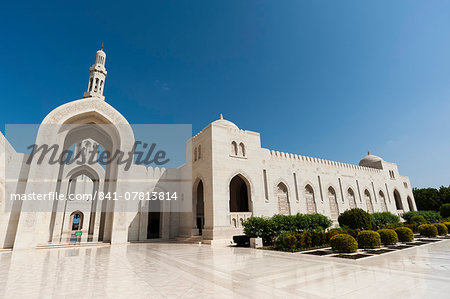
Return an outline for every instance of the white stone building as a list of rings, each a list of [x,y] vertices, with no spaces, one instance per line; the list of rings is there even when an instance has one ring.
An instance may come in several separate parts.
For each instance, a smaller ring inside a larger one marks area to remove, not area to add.
[[[154,239],[188,241],[202,241],[209,244],[229,244],[233,235],[242,234],[242,221],[252,216],[271,216],[275,214],[320,213],[330,217],[335,223],[340,212],[356,207],[372,212],[388,211],[397,214],[416,209],[409,178],[400,175],[397,165],[370,154],[355,165],[269,150],[261,147],[260,133],[240,129],[222,116],[186,142],[186,163],[175,169],[163,169],[134,165],[126,170],[122,164],[103,167],[99,165],[51,164],[24,163],[30,155],[16,152],[4,136],[0,133],[0,248],[26,249],[51,244],[66,244],[75,238],[82,242],[107,242],[113,244]],[[106,54],[100,49],[90,70],[88,87],[82,99],[66,103],[50,112],[43,120],[36,138],[36,144],[60,144],[63,150],[75,145],[76,150],[91,148],[97,144],[111,150],[131,151],[135,140],[132,128],[124,117],[104,100],[103,92],[107,73],[105,68]],[[161,186],[162,181],[182,182],[187,175],[192,180],[175,188],[185,198],[188,209],[173,209],[170,202],[157,203],[156,209],[150,210],[147,203],[137,202],[132,210],[124,208],[123,203],[97,200],[70,202],[48,202],[42,211],[33,210],[35,202],[25,201],[9,202],[12,194],[24,194],[57,192],[65,194],[95,193],[99,191],[119,192],[166,190]],[[85,124],[100,124],[99,130],[85,129]]]

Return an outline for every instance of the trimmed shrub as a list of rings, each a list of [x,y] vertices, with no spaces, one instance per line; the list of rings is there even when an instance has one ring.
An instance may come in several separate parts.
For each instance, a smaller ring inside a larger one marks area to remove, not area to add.
[[[384,245],[393,245],[397,243],[399,241],[397,233],[392,229],[382,229],[377,231],[379,234],[381,239],[381,243]]]
[[[330,244],[334,252],[335,251],[345,253],[349,253],[356,252],[358,248],[358,244],[356,240],[351,236],[347,234],[337,234],[330,239]]]
[[[419,232],[418,230],[418,226],[421,224],[404,224],[403,227],[406,227],[412,230],[414,234],[415,233],[418,233]]]
[[[372,227],[370,214],[365,211],[361,209],[357,208],[353,209],[351,209],[346,211],[339,215],[338,220],[340,226],[343,227],[347,227],[353,229],[371,229]]]
[[[285,251],[295,251],[297,247],[297,238],[290,232],[283,232],[277,239],[275,243],[275,248]]]
[[[434,223],[438,222],[442,219],[441,215],[438,212],[434,211],[410,211],[403,214],[402,217],[406,222],[410,223],[410,219],[414,216],[423,216],[429,224],[430,223]]]
[[[393,214],[389,212],[378,212],[376,213],[370,214],[372,226],[373,229],[378,229],[387,228],[388,226],[395,225],[400,223],[400,218],[396,215]]]
[[[448,229],[446,225],[442,223],[434,223],[436,224],[431,224],[436,227],[439,235],[442,236],[444,236],[448,234]]]
[[[398,238],[400,242],[410,242],[414,240],[414,234],[412,230],[410,228],[406,227],[399,227],[395,229],[395,231],[397,234]]]
[[[443,222],[444,225],[446,225],[448,231],[450,231],[450,222]]]
[[[233,236],[233,242],[239,247],[249,247],[250,245],[250,237],[249,237],[245,235],[235,235],[237,236]]]
[[[416,215],[416,216],[411,217],[409,222],[411,223],[409,224],[418,224],[418,225],[422,224],[426,224],[427,222],[427,221],[424,217],[420,215]]]
[[[296,233],[308,231],[317,231],[322,232],[332,225],[332,221],[326,216],[319,214],[299,214],[291,216],[281,215],[275,215],[270,218],[266,217],[251,217],[243,222],[244,234],[250,237],[261,237],[265,245],[269,245],[273,244],[276,237],[281,235],[285,231]]]
[[[273,240],[275,236],[274,229],[273,231],[273,226],[271,223],[270,218],[266,217],[251,217],[243,222],[243,227],[244,227],[243,231],[245,235],[251,238],[262,237],[264,245],[269,245],[273,244]]]
[[[440,214],[442,218],[445,218],[450,217],[450,203],[446,203],[446,204],[441,205],[440,210]]]
[[[361,231],[358,235],[357,241],[358,243],[359,248],[377,248],[381,246],[381,241],[380,234],[374,231],[368,230],[364,230],[366,231]]]
[[[307,231],[313,230],[317,230],[321,231],[326,229],[332,225],[332,221],[327,217],[321,214],[316,213],[314,214],[301,214],[299,213],[294,216],[294,221],[295,229],[298,231],[309,230]]]
[[[433,225],[427,224],[423,224],[418,227],[418,228],[420,235],[427,237],[436,237],[438,233],[438,229]]]

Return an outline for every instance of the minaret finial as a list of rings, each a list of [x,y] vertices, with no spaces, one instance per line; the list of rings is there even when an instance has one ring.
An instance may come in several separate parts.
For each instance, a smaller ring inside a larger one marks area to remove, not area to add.
[[[370,151],[368,151],[368,155],[370,155]]]
[[[106,98],[103,95],[104,86],[107,73],[105,66],[106,54],[103,50],[103,41],[101,50],[97,50],[94,64],[89,68],[89,79],[87,91],[83,94],[83,98],[95,98],[103,100]]]
[[[220,115],[220,120],[223,120],[223,116],[221,112]]]

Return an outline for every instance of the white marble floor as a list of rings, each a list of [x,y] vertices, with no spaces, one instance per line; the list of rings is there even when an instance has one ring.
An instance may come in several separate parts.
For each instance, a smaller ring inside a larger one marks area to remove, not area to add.
[[[218,297],[246,297],[269,298],[274,297],[335,298],[450,298],[450,240],[441,242],[360,260],[348,260],[326,257],[283,253],[243,248],[213,248],[206,246],[175,244],[131,244],[122,246],[37,250],[7,253],[0,253],[0,296],[6,298],[57,298],[74,297],[113,298]]]

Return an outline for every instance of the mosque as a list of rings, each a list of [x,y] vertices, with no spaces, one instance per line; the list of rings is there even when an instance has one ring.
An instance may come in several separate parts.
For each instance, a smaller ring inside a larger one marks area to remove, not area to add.
[[[213,245],[230,244],[231,237],[242,233],[242,222],[252,216],[271,216],[275,214],[318,213],[326,215],[336,224],[338,215],[348,209],[358,207],[370,213],[388,211],[398,215],[416,208],[409,177],[400,175],[397,165],[369,153],[356,165],[270,150],[262,147],[260,133],[241,129],[220,115],[219,119],[211,123],[186,142],[186,162],[176,168],[164,168],[133,164],[111,163],[105,166],[95,163],[52,163],[47,155],[40,162],[30,158],[30,153],[18,153],[0,132],[0,248],[26,249],[68,244],[72,242],[121,244],[129,242],[171,241],[188,242],[200,242]],[[58,151],[73,149],[76,153],[100,147],[111,152],[132,153],[135,140],[133,129],[123,115],[106,102],[103,94],[107,72],[105,67],[106,55],[103,48],[96,53],[95,62],[89,69],[88,87],[82,98],[59,106],[49,113],[40,124],[36,139],[36,145],[58,145]],[[136,192],[140,195],[177,193],[176,200],[104,200],[99,194],[132,194]],[[71,195],[88,194],[90,198],[75,201],[55,200],[55,194],[67,198]],[[27,200],[19,195],[50,194],[53,200]]]

